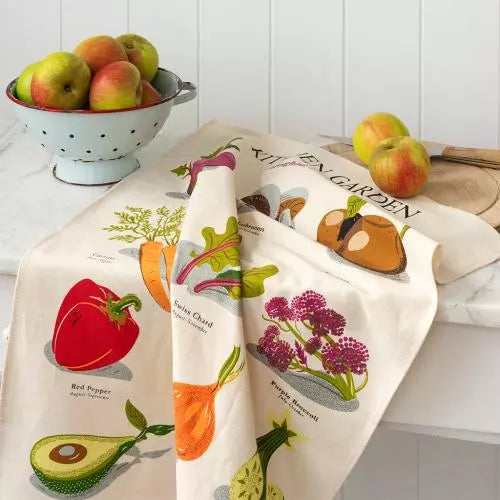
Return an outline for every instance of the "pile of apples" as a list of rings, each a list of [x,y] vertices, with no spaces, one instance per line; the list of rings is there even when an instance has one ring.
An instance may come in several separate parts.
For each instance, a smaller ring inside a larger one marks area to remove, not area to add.
[[[73,52],[56,52],[49,55],[44,59],[25,68],[17,81],[16,90],[17,97],[26,103],[40,107],[66,110],[75,109],[110,110],[129,108],[157,103],[163,98],[150,83],[158,69],[158,51],[147,39],[135,34],[125,34],[115,38],[105,35],[91,37],[81,42]]]
[[[367,165],[373,181],[380,189],[394,197],[407,198],[414,196],[420,192],[428,181],[430,165],[430,159],[426,149],[418,140],[410,137],[408,129],[400,119],[393,114],[380,112],[365,117],[356,127],[353,136],[353,144],[354,150],[361,161]]]

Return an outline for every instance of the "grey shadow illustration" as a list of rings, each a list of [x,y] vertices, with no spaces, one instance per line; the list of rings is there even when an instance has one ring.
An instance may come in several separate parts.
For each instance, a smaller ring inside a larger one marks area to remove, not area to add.
[[[98,484],[86,491],[78,494],[62,494],[51,490],[41,483],[37,476],[33,473],[30,477],[30,483],[38,490],[47,496],[51,498],[62,500],[69,500],[74,499],[83,500],[92,498],[97,496],[105,490],[110,484],[129,470],[136,464],[141,463],[141,459],[153,459],[160,458],[171,450],[171,447],[159,450],[141,453],[135,445],[123,457],[129,456],[132,460],[114,465]]]
[[[344,400],[340,393],[326,381],[318,377],[313,376],[307,373],[288,371],[282,372],[270,365],[265,355],[259,352],[256,345],[249,343],[246,346],[249,353],[256,359],[265,365],[270,369],[279,377],[302,395],[320,405],[333,410],[344,412],[351,412],[356,411],[359,407],[359,401],[356,399],[348,401]]]
[[[48,341],[44,347],[44,353],[48,361],[62,372],[85,375],[90,375],[96,377],[103,377],[116,379],[126,381],[131,381],[133,377],[132,371],[124,364],[120,362],[118,362],[106,367],[93,370],[79,371],[70,370],[58,364],[54,356],[52,349],[52,342]]]
[[[363,270],[363,271],[388,279],[404,283],[408,283],[410,281],[408,273],[404,271],[400,273],[395,275],[384,273],[379,272],[359,266],[345,259],[339,255],[331,249],[327,249],[328,256],[334,261],[342,264],[348,266]]]
[[[177,199],[181,199],[186,200],[190,198],[190,196],[185,192],[167,192],[166,195],[167,196],[171,198]]]
[[[230,489],[228,485],[222,485],[217,488],[214,493],[214,500],[229,500]]]

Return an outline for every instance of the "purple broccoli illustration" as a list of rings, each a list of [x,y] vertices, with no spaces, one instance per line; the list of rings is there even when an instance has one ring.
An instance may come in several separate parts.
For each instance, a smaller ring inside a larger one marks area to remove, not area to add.
[[[367,347],[361,342],[349,336],[345,336],[346,319],[339,313],[328,306],[324,296],[312,290],[308,290],[289,301],[286,297],[275,296],[265,303],[264,307],[266,314],[262,316],[269,324],[258,342],[257,351],[264,356],[272,367],[280,372],[297,372],[306,373],[327,382],[337,390],[345,401],[356,400],[357,394],[368,384],[368,367],[369,353]],[[357,386],[354,379],[362,375],[361,383]]]

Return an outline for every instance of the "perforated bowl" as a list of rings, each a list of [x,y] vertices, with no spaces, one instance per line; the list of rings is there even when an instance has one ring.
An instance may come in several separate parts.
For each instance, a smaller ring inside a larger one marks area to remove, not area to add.
[[[161,67],[151,83],[163,97],[160,103],[134,108],[104,111],[80,110],[60,110],[33,106],[17,99],[15,91],[17,78],[8,85],[6,92],[10,100],[14,102],[17,114],[27,131],[45,148],[54,154],[52,162],[54,175],[59,179],[68,183],[86,185],[99,185],[117,182],[138,168],[139,163],[135,156],[135,151],[149,143],[162,127],[174,106],[194,99],[197,93],[196,86],[189,82],[183,82],[177,75]]]

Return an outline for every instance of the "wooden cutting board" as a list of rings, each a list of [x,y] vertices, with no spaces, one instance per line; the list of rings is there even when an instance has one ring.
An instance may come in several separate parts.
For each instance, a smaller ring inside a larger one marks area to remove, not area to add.
[[[450,162],[437,159],[433,159],[429,182],[421,193],[442,204],[460,209],[479,216],[492,226],[500,229],[500,170],[483,168]],[[365,166],[357,157],[351,146],[338,143],[324,146],[326,150],[350,160],[362,166]]]

